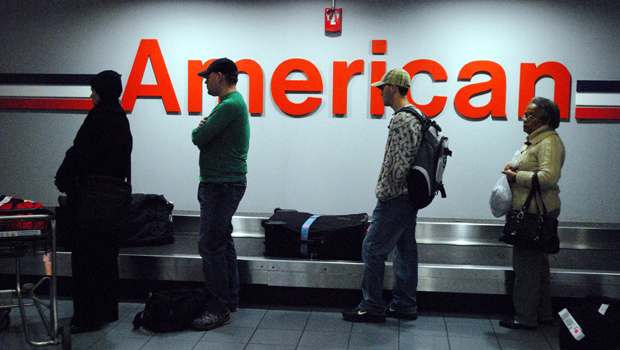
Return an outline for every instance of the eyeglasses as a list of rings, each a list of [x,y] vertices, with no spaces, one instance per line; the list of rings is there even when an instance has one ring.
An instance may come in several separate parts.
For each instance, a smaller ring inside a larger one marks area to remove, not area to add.
[[[527,119],[528,120],[536,119],[538,117],[531,113],[529,114],[525,113],[522,117],[523,120]]]

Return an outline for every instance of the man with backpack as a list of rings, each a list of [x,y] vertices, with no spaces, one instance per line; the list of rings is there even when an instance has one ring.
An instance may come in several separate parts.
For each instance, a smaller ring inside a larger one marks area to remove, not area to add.
[[[395,113],[389,125],[389,131],[384,158],[375,192],[378,201],[373,214],[373,219],[363,245],[362,254],[365,265],[362,283],[363,299],[357,307],[343,312],[343,318],[348,321],[357,322],[383,323],[389,317],[410,320],[417,320],[417,302],[416,298],[418,278],[418,257],[415,233],[417,210],[409,200],[407,178],[407,174],[417,155],[423,135],[423,127],[417,117],[409,110],[401,110],[409,104],[407,96],[411,81],[409,74],[404,69],[392,69],[379,81],[371,85],[381,90],[383,104],[392,108]],[[388,303],[383,300],[383,292],[385,265],[388,255],[393,250],[395,283],[392,300]]]

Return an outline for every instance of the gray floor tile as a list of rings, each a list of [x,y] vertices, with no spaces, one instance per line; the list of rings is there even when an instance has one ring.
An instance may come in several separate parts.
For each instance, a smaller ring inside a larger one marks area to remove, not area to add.
[[[503,339],[499,339],[499,343],[502,350],[529,350],[533,349],[540,350],[553,350],[549,343],[545,339],[541,340],[525,340]]]
[[[195,341],[179,340],[172,338],[162,338],[152,337],[144,346],[142,349],[151,350],[172,350],[170,349],[179,350],[192,350],[198,342]]]
[[[415,349],[450,350],[450,348],[447,337],[433,336],[421,335],[417,335],[413,337],[404,337],[403,338],[401,334],[400,343],[400,349]]]
[[[399,322],[395,319],[387,319],[385,323],[353,323],[352,333],[376,333],[389,334],[393,336],[398,336],[398,328]],[[350,322],[342,321],[348,323]]]
[[[202,339],[206,332],[202,331],[190,330],[186,330],[184,331],[173,332],[161,333],[154,333],[152,336],[153,339],[159,339],[163,341],[177,341],[192,342],[195,344]],[[219,330],[216,329],[212,331]]]
[[[482,336],[478,337],[450,337],[448,338],[450,345],[450,350],[473,350],[471,349],[480,350],[501,350],[500,346],[497,340],[494,336],[489,336],[487,337]]]
[[[494,330],[489,322],[472,322],[468,323],[446,323],[447,332],[449,337],[476,337],[495,336]]]
[[[445,323],[445,319],[442,313],[420,313],[418,319],[413,322],[422,323]]]
[[[356,332],[352,333],[349,343],[349,349],[365,349],[388,350],[398,350],[399,339],[398,338],[398,333],[396,333],[389,331],[384,333],[378,332]]]
[[[269,328],[258,328],[250,340],[250,344],[274,345],[297,346],[302,334],[302,330],[271,329]]]
[[[291,346],[273,345],[253,344],[250,344],[243,350],[295,350],[296,348],[295,346]]]
[[[246,349],[246,343],[213,343],[201,342],[196,345],[193,349],[194,350],[242,350]]]
[[[247,344],[250,340],[254,334],[256,328],[251,328],[231,327],[228,325],[226,326],[220,327],[209,331],[205,333],[199,342],[216,343],[240,343]]]
[[[264,309],[240,309],[236,312],[231,314],[231,323],[226,327],[256,328],[263,319],[268,310]]]
[[[400,335],[401,337],[405,336],[409,337],[416,336],[422,336],[447,337],[447,329],[445,323],[441,322],[419,322],[415,321],[415,322],[400,323]]]
[[[352,323],[344,321],[340,312],[312,312],[309,317],[305,330],[316,331],[321,330],[335,332],[351,332],[352,327]]]
[[[318,331],[304,331],[299,344],[301,346],[319,348],[325,349],[330,347],[339,348],[346,348],[349,342],[350,332],[340,332]]]
[[[139,350],[151,339],[147,337],[126,338],[111,336],[106,335],[96,342],[92,347],[88,348],[90,350]]]
[[[268,329],[304,330],[310,314],[310,311],[292,311],[268,310],[259,325],[259,329],[267,328]]]

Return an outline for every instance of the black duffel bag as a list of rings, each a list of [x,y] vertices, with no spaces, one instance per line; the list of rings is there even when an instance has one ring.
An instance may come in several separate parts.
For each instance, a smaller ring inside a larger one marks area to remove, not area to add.
[[[145,309],[136,315],[133,322],[134,330],[144,327],[148,330],[159,333],[181,331],[191,328],[193,320],[198,317],[203,313],[207,299],[207,294],[206,289],[188,288],[178,290],[151,292],[145,304]]]
[[[169,202],[163,195],[134,193],[132,196],[129,225],[129,229],[124,231],[119,243],[121,247],[130,247],[172,244],[175,240],[172,213],[174,207],[173,203]]]

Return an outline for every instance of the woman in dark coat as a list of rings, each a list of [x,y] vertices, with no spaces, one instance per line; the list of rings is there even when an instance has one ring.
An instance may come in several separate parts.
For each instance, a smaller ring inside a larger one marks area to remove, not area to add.
[[[72,253],[73,301],[74,313],[71,322],[72,333],[100,330],[104,322],[111,322],[118,319],[119,282],[118,261],[118,240],[119,230],[123,228],[119,224],[124,218],[104,218],[95,225],[86,222],[80,210],[86,209],[83,204],[78,204],[78,198],[84,198],[84,186],[79,185],[96,178],[103,176],[116,181],[124,181],[130,179],[131,165],[132,137],[128,120],[119,100],[122,90],[120,74],[109,70],[97,74],[91,81],[92,98],[94,106],[88,114],[79,130],[71,148],[67,151],[63,162],[56,175],[56,185],[58,190],[67,194],[67,205],[71,220],[68,242]],[[87,193],[97,201],[97,192]]]

